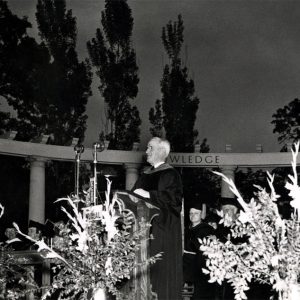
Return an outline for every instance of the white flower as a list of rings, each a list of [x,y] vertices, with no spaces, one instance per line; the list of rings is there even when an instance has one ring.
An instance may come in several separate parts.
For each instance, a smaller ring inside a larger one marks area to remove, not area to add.
[[[0,218],[1,218],[4,212],[4,208],[0,203]]]
[[[108,257],[105,264],[106,275],[107,275],[111,274],[113,270],[112,263],[112,258],[110,257]]]
[[[245,213],[244,211],[241,211],[238,218],[239,221],[244,224],[246,223],[250,223],[251,220],[252,222],[252,217],[250,213],[249,212]]]
[[[298,191],[294,191],[295,193],[293,194],[295,198],[293,199],[295,200],[290,201],[290,205],[294,208],[298,210],[300,213],[300,189],[296,190]],[[290,193],[289,195],[291,195]]]
[[[279,216],[276,218],[275,224],[276,228],[280,229],[279,228],[285,229],[285,223],[283,219]]]
[[[93,298],[93,300],[105,300],[107,298],[105,293],[105,289],[101,288],[97,288],[94,293]]]
[[[278,277],[275,282],[275,284],[273,284],[273,288],[277,291],[282,291],[287,290],[288,287],[285,281]]]
[[[270,193],[264,188],[257,186],[259,192],[255,193],[256,197],[247,203],[242,199],[232,180],[222,174],[218,173],[228,184],[231,190],[236,196],[244,211],[241,211],[237,220],[231,220],[225,215],[221,215],[224,224],[233,221],[231,228],[231,237],[236,238],[240,237],[245,238],[245,242],[241,244],[230,238],[225,242],[209,237],[202,239],[200,248],[207,257],[206,264],[206,270],[210,275],[211,282],[216,281],[220,283],[226,280],[233,286],[235,295],[234,300],[247,299],[245,292],[248,288],[248,283],[252,280],[265,281],[270,283],[274,289],[280,293],[280,299],[286,299],[291,293],[292,286],[296,278],[300,276],[300,259],[299,255],[300,235],[300,229],[299,225],[300,217],[300,187],[298,184],[298,175],[296,171],[299,142],[296,146],[296,150],[293,154],[293,159],[292,163],[293,175],[289,175],[289,181],[285,186],[289,192],[289,196],[292,197],[291,206],[295,208],[295,212],[291,214],[290,219],[282,219],[279,212],[278,207],[277,200],[280,196],[276,194],[273,184],[275,175],[267,174],[268,183],[270,188]]]
[[[77,241],[77,244],[76,249],[81,252],[84,253],[86,253],[88,249],[89,248],[87,243],[89,239],[89,237],[86,231],[84,230],[77,234],[71,234],[70,237],[73,241]]]
[[[285,188],[289,190],[289,196],[293,199],[290,203],[292,207],[293,207],[297,210],[298,214],[298,220],[300,220],[300,187],[298,184],[297,164],[297,158],[299,151],[299,142],[295,144],[295,151],[292,150],[292,154],[293,158],[292,163],[293,175],[289,175],[288,177],[292,183],[288,182],[286,183]]]
[[[278,266],[278,264],[280,257],[277,255],[276,255],[272,257],[271,260],[271,265],[274,267]]]

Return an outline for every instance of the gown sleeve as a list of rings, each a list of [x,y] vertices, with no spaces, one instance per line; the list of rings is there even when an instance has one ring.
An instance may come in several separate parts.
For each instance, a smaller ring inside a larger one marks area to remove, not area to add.
[[[163,210],[168,210],[178,215],[180,214],[182,202],[182,185],[180,177],[178,173],[173,169],[169,169],[171,170],[163,171],[160,177],[157,190],[149,190],[150,198],[150,202],[156,206]]]

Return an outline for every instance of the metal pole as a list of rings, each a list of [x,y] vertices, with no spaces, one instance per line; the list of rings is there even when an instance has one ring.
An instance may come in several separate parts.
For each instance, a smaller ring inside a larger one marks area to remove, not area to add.
[[[93,193],[93,204],[96,205],[97,205],[97,151],[98,143],[94,143],[94,152],[93,154],[94,158],[93,162],[94,166],[94,179],[93,184],[94,182]]]
[[[94,182],[93,193],[93,199],[94,205],[97,205],[97,151],[98,151],[102,152],[105,148],[105,146],[103,142],[97,142],[93,144],[94,149],[93,158],[94,158],[93,162],[94,166],[94,179],[93,184]]]
[[[76,195],[78,199],[79,197],[79,182],[80,166],[80,155],[78,154],[76,154]]]
[[[81,155],[84,151],[84,146],[82,145],[77,144],[74,148],[75,154],[76,152],[75,158],[76,162],[75,175],[75,192],[78,199],[79,197],[79,187],[80,169],[80,159]]]

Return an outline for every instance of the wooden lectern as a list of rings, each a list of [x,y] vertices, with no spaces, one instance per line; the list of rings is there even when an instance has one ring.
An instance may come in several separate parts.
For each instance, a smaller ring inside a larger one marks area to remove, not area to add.
[[[132,278],[124,290],[124,299],[145,300],[149,300],[153,299],[150,281],[150,266],[146,264],[149,257],[149,228],[147,226],[155,216],[159,215],[159,208],[149,203],[149,199],[144,198],[129,191],[115,191],[114,196],[120,201],[123,213],[127,215],[131,213],[134,220],[134,226],[133,230],[145,229],[145,235],[141,238],[140,243],[141,247],[138,251],[136,261],[138,264],[134,271]]]

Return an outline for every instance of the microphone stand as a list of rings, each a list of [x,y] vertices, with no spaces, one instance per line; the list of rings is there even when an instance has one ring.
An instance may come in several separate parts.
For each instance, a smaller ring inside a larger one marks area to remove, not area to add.
[[[77,200],[79,200],[79,187],[80,169],[80,161],[81,155],[84,151],[84,146],[79,144],[78,144],[74,147],[75,155],[76,153],[75,158],[76,163],[75,174],[75,193],[77,197]]]
[[[93,204],[96,205],[97,205],[97,151],[102,152],[105,148],[105,146],[103,142],[95,142],[93,145],[93,158],[94,172],[93,189]]]

